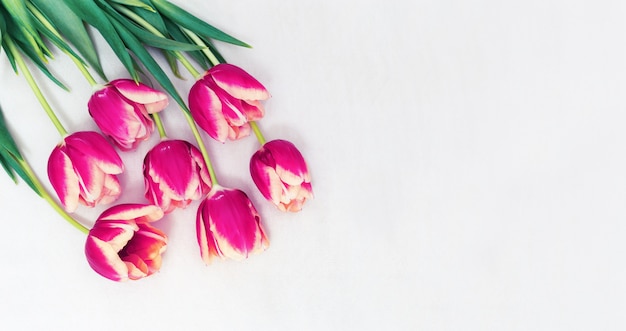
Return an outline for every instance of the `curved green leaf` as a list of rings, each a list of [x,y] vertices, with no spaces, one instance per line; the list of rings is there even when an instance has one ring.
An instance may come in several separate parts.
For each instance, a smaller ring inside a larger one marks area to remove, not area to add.
[[[150,73],[158,82],[172,97],[181,107],[185,111],[190,112],[182,98],[177,91],[169,78],[159,65],[134,35],[124,28],[122,24],[113,20],[112,22],[115,26],[119,34],[128,47],[141,62]]]
[[[116,20],[120,23],[123,24],[126,29],[147,45],[163,49],[181,51],[198,50],[203,48],[194,44],[184,43],[169,39],[159,36],[147,31],[130,20],[118,12],[112,7],[107,4],[103,4],[104,9]]]
[[[153,4],[162,15],[170,19],[177,24],[197,34],[206,36],[207,37],[225,42],[244,47],[250,47],[249,45],[225,33],[191,14],[183,9],[173,4],[166,0],[152,0]]]
[[[105,74],[100,63],[97,52],[81,18],[76,15],[64,1],[34,0],[29,0],[50,22],[76,49],[89,64],[102,78],[106,80]]]
[[[110,46],[113,51],[125,67],[134,80],[138,80],[137,74],[133,66],[133,62],[125,47],[124,43],[118,34],[115,28],[108,18],[105,12],[92,0],[65,0],[69,8],[79,17],[87,23],[91,25],[98,30]]]

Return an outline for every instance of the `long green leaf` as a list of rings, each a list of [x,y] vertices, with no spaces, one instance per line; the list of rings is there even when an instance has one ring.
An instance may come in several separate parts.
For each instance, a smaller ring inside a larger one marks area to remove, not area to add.
[[[149,7],[153,10],[146,10],[136,7],[129,8],[135,13],[141,17],[158,30],[164,35],[167,35],[167,30],[161,16],[153,5],[150,0],[139,0]]]
[[[167,17],[177,24],[197,34],[206,36],[207,37],[225,42],[244,47],[250,47],[249,45],[227,34],[198,18],[181,8],[173,4],[166,0],[152,0],[152,3],[163,16]]]
[[[117,3],[122,5],[141,8],[149,11],[153,11],[156,12],[156,10],[151,6],[139,0],[111,0],[111,2]]]
[[[174,39],[181,42],[191,42],[191,40],[180,30],[179,26],[174,23],[170,20],[166,18],[162,18],[165,24],[169,35]],[[208,61],[202,52],[198,51],[190,51],[186,53],[188,54],[206,71],[210,66]],[[173,72],[176,69],[172,68]]]
[[[23,33],[25,39],[30,45],[38,56],[43,60],[46,58],[44,57],[45,50],[40,47],[44,44],[34,27],[30,19],[30,14],[23,0],[0,0],[0,1],[4,6],[4,8],[8,13],[13,21],[15,21],[16,25]]]
[[[185,111],[190,112],[182,98],[178,93],[168,76],[140,42],[136,38],[133,34],[126,30],[122,24],[112,19],[112,21],[117,29],[119,34],[123,39],[128,47],[141,62],[154,78],[158,81],[162,88],[166,90],[181,107]]]
[[[106,78],[99,60],[97,52],[81,18],[76,15],[68,6],[64,1],[36,0],[30,0],[47,18],[62,35],[70,42],[89,64],[102,78],[106,80]]]
[[[133,79],[138,80],[137,74],[133,66],[133,61],[127,51],[123,41],[118,34],[115,28],[104,11],[92,0],[65,0],[69,8],[78,16],[98,30],[105,39],[111,48],[133,78]]]
[[[186,51],[203,49],[201,47],[193,44],[183,43],[173,40],[158,36],[145,30],[145,29],[139,26],[118,12],[113,7],[103,3],[104,9],[110,14],[112,18],[123,24],[126,29],[147,45],[163,49],[179,51]]]
[[[84,60],[77,54],[74,51],[68,44],[53,31],[36,17],[33,15],[33,21],[38,31],[39,31],[46,37],[55,45],[60,49],[70,54],[74,57],[78,59],[81,63],[85,64]]]
[[[27,172],[23,167],[22,164],[24,160],[20,153],[16,143],[9,131],[1,107],[0,110],[0,162],[2,166],[12,179],[16,182],[15,173],[18,175],[39,195],[41,194]]]

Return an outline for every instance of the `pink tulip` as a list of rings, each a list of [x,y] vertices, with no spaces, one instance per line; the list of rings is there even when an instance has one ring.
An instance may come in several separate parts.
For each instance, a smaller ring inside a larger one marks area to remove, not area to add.
[[[189,108],[194,119],[202,129],[206,131],[211,137],[223,143],[228,139],[235,140],[249,135],[250,129],[249,121],[255,121],[263,118],[264,110],[260,101],[268,99],[270,95],[266,88],[253,77],[242,69],[233,65],[222,63],[211,68],[192,87],[189,94]]]
[[[263,251],[269,246],[269,242],[260,223],[260,217],[251,202],[243,191],[234,189],[228,189],[215,185],[201,204],[198,209],[196,222],[197,238],[202,258],[207,264],[211,262],[212,257],[217,256],[223,258],[228,258],[239,260],[247,258],[250,253],[259,253]]]
[[[311,180],[305,160],[297,148],[290,142],[283,140],[274,140],[264,144],[252,157],[250,163],[250,169],[253,180],[264,197],[273,203],[282,211],[288,211],[297,212],[301,209],[306,200],[313,197]]]
[[[104,137],[95,132],[76,132],[64,138],[62,142],[54,148],[48,161],[48,175],[51,183],[66,211],[73,212],[77,209],[79,203],[91,207],[97,204],[107,204],[116,200],[122,191],[116,175],[123,172],[124,166],[121,159],[115,150]]]
[[[110,82],[103,88],[95,92],[91,97],[88,103],[89,112],[97,125],[104,134],[112,139],[119,148],[126,151],[134,149],[140,142],[149,138],[154,129],[154,124],[149,115],[163,110],[168,104],[168,99],[165,93],[155,90],[141,83],[137,84],[133,80],[125,79],[119,79]]]
[[[145,157],[143,169],[146,189],[145,196],[152,203],[159,206],[166,214],[178,207],[185,208],[192,200],[197,200],[208,193],[211,185],[211,181],[204,161],[200,151],[196,147],[185,141],[179,140],[164,140],[151,149]]]
[[[161,255],[166,249],[167,239],[165,234],[147,223],[159,220],[164,215],[159,206],[135,204],[124,204],[112,207],[101,214],[89,232],[85,247],[85,253],[89,264],[96,272],[102,276],[115,281],[135,280],[146,277],[158,271],[161,266]]]

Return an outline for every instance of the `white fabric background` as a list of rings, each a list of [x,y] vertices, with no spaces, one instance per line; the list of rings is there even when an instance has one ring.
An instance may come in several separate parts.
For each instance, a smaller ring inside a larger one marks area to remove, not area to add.
[[[16,187],[5,175],[0,176],[0,211],[2,218],[0,249],[0,329],[7,330],[456,330],[623,330],[626,326],[626,253],[625,96],[626,86],[626,5],[621,0],[477,1],[265,1],[189,0],[174,2],[254,46],[251,50],[218,44],[228,61],[247,69],[268,87],[273,97],[266,104],[267,114],[260,124],[268,139],[281,138],[293,141],[305,155],[311,169],[315,197],[299,214],[283,214],[263,200],[248,176],[248,158],[258,147],[254,138],[222,145],[206,138],[221,184],[246,190],[261,213],[271,241],[270,250],[242,262],[218,261],[206,267],[201,260],[195,239],[195,212],[198,202],[156,223],[171,236],[161,272],[141,281],[118,284],[99,277],[88,267],[83,254],[84,236],[69,226],[22,182]],[[0,103],[27,159],[46,183],[46,159],[59,138],[22,78],[14,75],[4,55],[0,56]],[[69,131],[96,129],[85,109],[91,89],[67,59],[59,52],[51,67],[73,89],[70,95],[36,74],[44,91]],[[141,163],[144,153],[159,140],[156,134],[135,153],[122,153],[128,170],[121,178],[127,189],[119,202],[144,202]],[[172,103],[163,117],[170,136],[192,140],[177,107]],[[128,77],[95,32],[107,75],[113,78]],[[80,209],[77,215],[89,225],[103,209]],[[185,96],[194,79],[175,83]]]

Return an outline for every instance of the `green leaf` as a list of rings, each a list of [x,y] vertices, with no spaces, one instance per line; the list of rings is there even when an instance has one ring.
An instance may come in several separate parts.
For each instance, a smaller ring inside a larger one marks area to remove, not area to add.
[[[39,31],[46,37],[55,45],[60,49],[70,54],[74,57],[78,59],[81,63],[85,64],[83,59],[77,54],[74,51],[67,43],[56,34],[54,30],[52,30],[41,21],[33,14],[33,21],[38,31]]]
[[[4,17],[0,11],[0,43],[2,42],[2,38],[4,34],[6,31],[6,25]]]
[[[34,0],[30,0],[44,15],[62,35],[65,38],[70,42],[89,64],[102,78],[106,80],[105,76],[96,51],[92,41],[85,27],[81,18],[76,15],[64,1]]]
[[[175,40],[182,42],[192,42],[180,29],[178,25],[177,25],[167,18],[162,18],[167,28],[169,35]],[[201,51],[190,51],[186,53],[189,54],[204,70],[208,70],[210,66],[209,62]]]
[[[136,7],[144,9],[149,11],[156,12],[156,10],[151,6],[139,0],[111,0],[111,2],[117,3],[122,5]]]
[[[0,163],[12,180],[16,182],[15,174],[19,175],[38,195],[42,196],[35,184],[29,175],[27,170],[22,165],[25,161],[21,155],[17,146],[6,125],[6,124],[2,110],[0,107]]]
[[[118,30],[119,35],[121,36],[128,47],[141,62],[144,66],[159,83],[163,89],[165,89],[180,106],[185,111],[189,112],[188,108],[183,100],[176,90],[168,76],[144,47],[136,38],[136,37],[126,30],[122,24],[113,20],[112,22]]]
[[[191,14],[183,9],[165,0],[152,0],[153,4],[162,15],[170,19],[177,24],[197,34],[206,36],[207,37],[225,42],[244,47],[250,47],[249,45],[225,33]]]
[[[104,10],[106,10],[112,17],[120,23],[137,38],[148,45],[158,48],[179,51],[185,51],[202,49],[202,47],[193,44],[183,43],[173,40],[158,36],[150,32],[139,26],[118,12],[112,7],[107,4],[103,3]]]
[[[30,59],[38,68],[41,71],[52,81],[58,86],[64,90],[69,91],[69,89],[58,79],[49,71],[45,63],[33,52],[31,48],[24,44],[19,40],[15,40],[16,45],[19,47],[20,51]]]
[[[92,0],[65,0],[66,3],[75,14],[89,24],[96,28],[105,39],[113,51],[125,67],[134,80],[138,80],[138,76],[133,66],[133,61],[128,53],[124,44],[112,23],[109,20],[105,12]]]
[[[156,10],[152,4],[150,0],[140,0],[147,6],[153,9],[151,10],[144,10],[140,8],[134,7],[130,8],[133,12],[141,17],[158,30],[164,35],[167,35],[167,30],[160,14]]]
[[[23,32],[25,39],[35,51],[36,54],[43,60],[45,59],[45,46],[35,29],[30,19],[30,14],[23,0],[0,0],[6,10],[19,29]],[[43,44],[44,45],[44,49],[40,48]]]

